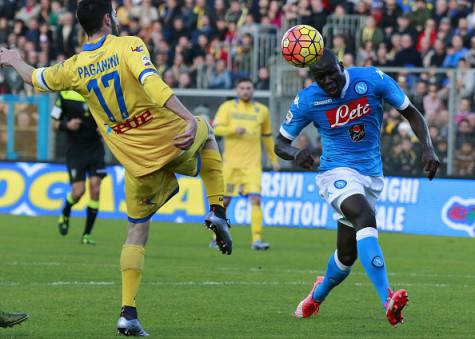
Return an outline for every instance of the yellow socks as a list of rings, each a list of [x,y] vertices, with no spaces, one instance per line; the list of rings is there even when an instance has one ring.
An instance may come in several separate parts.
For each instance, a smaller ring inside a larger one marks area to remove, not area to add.
[[[135,300],[140,285],[144,263],[144,246],[127,244],[123,246],[120,261],[122,276],[122,306],[131,306],[136,307]]]
[[[201,166],[200,175],[203,181],[206,191],[208,199],[209,205],[218,205],[222,207],[224,206],[223,203],[224,185],[222,167],[222,159],[220,154],[218,150],[212,149],[205,149],[200,152],[201,162]]]
[[[252,204],[251,211],[251,224],[252,242],[259,241],[257,240],[262,240],[262,228],[263,218],[261,206],[260,204],[254,205],[256,204]]]

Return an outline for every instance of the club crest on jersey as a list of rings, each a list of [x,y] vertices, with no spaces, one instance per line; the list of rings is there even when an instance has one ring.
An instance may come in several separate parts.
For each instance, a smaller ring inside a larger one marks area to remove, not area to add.
[[[131,47],[132,52],[139,52],[139,53],[143,51],[143,46],[139,46],[137,47]]]
[[[326,111],[326,115],[331,128],[335,128],[339,127],[344,126],[353,121],[360,119],[371,112],[371,107],[366,96],[361,98],[348,102],[347,104],[341,105],[339,107]]]
[[[368,89],[367,85],[364,81],[360,81],[355,84],[354,89],[357,94],[362,95],[366,94]]]
[[[357,142],[363,139],[365,135],[365,131],[364,124],[358,124],[349,127],[349,131],[351,139],[355,142]]]
[[[334,182],[334,184],[335,188],[340,189],[342,189],[347,186],[347,181],[345,180],[338,180]]]

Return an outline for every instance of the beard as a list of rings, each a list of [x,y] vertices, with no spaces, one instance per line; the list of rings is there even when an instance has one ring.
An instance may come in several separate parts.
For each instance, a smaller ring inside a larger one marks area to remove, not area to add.
[[[116,23],[114,23],[111,27],[111,31],[113,35],[118,36],[119,36],[120,32],[119,31],[119,25]]]

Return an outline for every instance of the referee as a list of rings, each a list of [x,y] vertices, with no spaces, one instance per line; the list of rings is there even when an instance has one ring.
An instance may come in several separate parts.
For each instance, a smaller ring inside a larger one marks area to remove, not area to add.
[[[87,209],[87,216],[84,231],[81,240],[81,244],[96,245],[91,234],[96,217],[98,213],[100,188],[102,178],[106,176],[106,170],[104,158],[105,154],[103,145],[94,120],[83,97],[75,91],[60,91],[51,115],[54,120],[53,125],[55,130],[65,131],[67,136],[66,159],[68,172],[72,188],[71,192],[66,197],[63,210],[58,222],[59,231],[62,236],[67,235],[69,228],[69,220],[72,206],[80,200],[85,191],[86,172],[89,178],[90,200]]]

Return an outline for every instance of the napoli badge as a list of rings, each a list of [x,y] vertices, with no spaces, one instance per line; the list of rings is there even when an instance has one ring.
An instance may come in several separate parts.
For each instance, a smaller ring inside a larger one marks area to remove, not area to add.
[[[368,88],[366,82],[362,81],[360,81],[356,83],[354,87],[356,93],[360,95],[363,95],[367,93]]]

